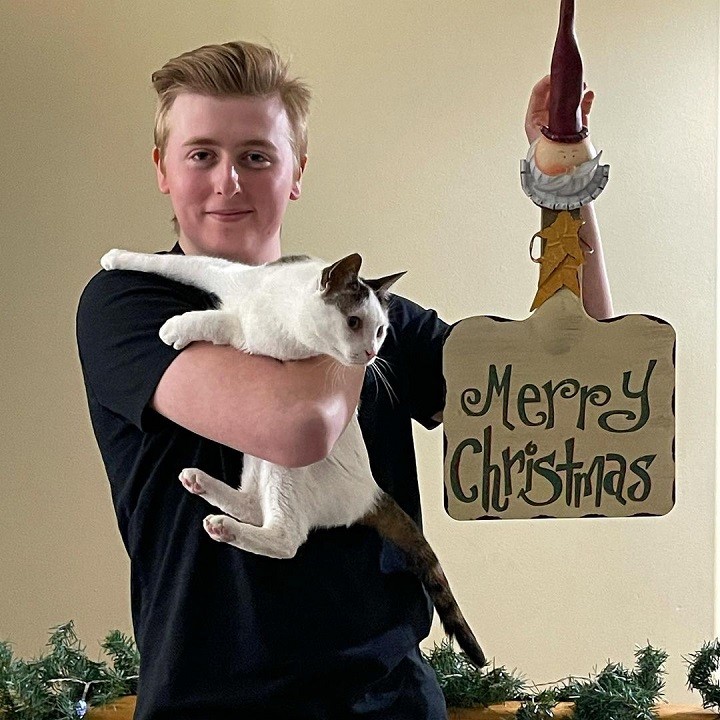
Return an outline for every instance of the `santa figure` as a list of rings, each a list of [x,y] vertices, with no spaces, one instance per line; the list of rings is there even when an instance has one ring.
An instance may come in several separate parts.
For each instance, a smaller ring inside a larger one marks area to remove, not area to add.
[[[526,159],[521,161],[521,183],[524,191],[536,205],[556,211],[577,209],[597,198],[607,183],[609,172],[608,165],[600,165],[600,157],[587,136],[589,131],[582,123],[583,67],[574,32],[574,0],[561,0],[560,21],[552,59],[548,125],[541,128],[542,134],[531,145]]]

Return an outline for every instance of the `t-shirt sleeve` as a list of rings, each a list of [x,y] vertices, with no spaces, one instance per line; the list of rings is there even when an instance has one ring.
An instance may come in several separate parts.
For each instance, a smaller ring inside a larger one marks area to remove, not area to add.
[[[434,310],[428,310],[404,298],[393,296],[390,308],[391,319],[396,331],[405,369],[411,417],[430,430],[440,423],[432,417],[444,409],[446,386],[443,373],[443,345],[451,327],[440,319]]]
[[[194,288],[147,273],[114,270],[99,272],[87,285],[79,302],[76,327],[79,355],[87,389],[104,408],[124,418],[144,431],[150,431],[161,417],[148,406],[157,385],[167,368],[180,352],[164,344],[159,337],[159,329],[166,320],[175,315],[209,306],[208,296]]]

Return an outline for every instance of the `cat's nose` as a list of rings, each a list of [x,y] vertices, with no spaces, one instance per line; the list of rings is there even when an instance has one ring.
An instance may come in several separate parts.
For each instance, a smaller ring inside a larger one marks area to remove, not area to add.
[[[365,354],[368,359],[371,359],[375,357],[377,353],[373,350],[367,351],[369,350],[365,350]]]

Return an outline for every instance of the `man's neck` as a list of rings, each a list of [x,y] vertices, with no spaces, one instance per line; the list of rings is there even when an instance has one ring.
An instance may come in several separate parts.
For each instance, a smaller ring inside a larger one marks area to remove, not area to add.
[[[246,249],[239,249],[235,252],[214,255],[224,259],[249,265],[259,265],[278,260],[282,255],[279,241],[266,243],[262,248],[254,249],[250,251]],[[170,252],[174,254],[193,255],[199,255],[203,254],[193,244],[182,237],[180,237]]]

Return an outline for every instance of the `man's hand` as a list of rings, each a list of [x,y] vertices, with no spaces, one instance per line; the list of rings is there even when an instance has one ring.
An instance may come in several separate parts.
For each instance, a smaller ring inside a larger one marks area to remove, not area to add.
[[[549,108],[551,77],[547,75],[534,85],[532,90],[525,118],[525,132],[530,143],[537,139],[541,133],[540,128],[547,125],[549,120]],[[594,97],[593,91],[585,89],[581,103],[582,124],[587,126],[587,117],[590,113]]]

